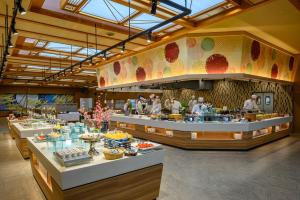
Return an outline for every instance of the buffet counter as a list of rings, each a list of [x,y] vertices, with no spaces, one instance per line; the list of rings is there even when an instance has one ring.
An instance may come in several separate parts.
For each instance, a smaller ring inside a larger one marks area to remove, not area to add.
[[[27,141],[26,138],[29,137],[33,137],[35,133],[36,134],[39,133],[39,134],[43,133],[44,134],[48,134],[52,132],[53,127],[54,126],[46,123],[45,123],[38,125],[40,126],[34,127],[25,127],[21,124],[24,122],[17,121],[11,123],[10,130],[12,136],[15,140],[17,146],[20,152],[24,159],[25,159],[29,158],[29,154],[27,145]]]
[[[215,121],[209,122],[189,122],[179,121],[157,120],[153,120],[149,117],[136,115],[128,116],[114,114],[111,119],[111,127],[120,129],[128,132],[136,137],[178,147],[188,149],[249,149],[272,141],[287,136],[289,133],[289,125],[293,118],[289,116],[285,117],[278,117],[251,122],[219,122]]]
[[[120,159],[114,160],[106,160],[102,154],[93,157],[90,162],[78,165],[67,167],[62,166],[56,159],[47,142],[40,143],[36,143],[32,137],[27,138],[31,162],[32,171],[35,178],[48,200],[49,199],[54,199],[58,200],[63,199],[116,199],[120,200],[135,199],[143,199],[148,200],[157,198],[159,193],[162,171],[164,152],[162,149],[152,150],[144,153],[140,153],[136,156],[130,157],[126,156]],[[96,147],[100,153],[103,149],[103,145],[99,144]],[[67,146],[72,141],[65,141]]]

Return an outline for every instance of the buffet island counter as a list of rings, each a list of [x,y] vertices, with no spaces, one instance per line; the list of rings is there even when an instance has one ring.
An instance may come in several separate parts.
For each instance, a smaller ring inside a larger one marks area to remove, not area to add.
[[[17,121],[10,122],[10,132],[12,136],[15,140],[17,146],[21,154],[24,159],[28,159],[29,158],[29,154],[27,144],[27,137],[33,137],[36,133],[43,134],[48,134],[52,132],[54,126],[45,122],[41,122],[37,120],[24,120],[20,121],[16,120]]]
[[[292,121],[293,117],[289,116],[275,117],[247,122],[221,122],[217,121],[199,122],[192,122],[180,120],[176,121],[163,120],[159,119],[153,119],[147,116],[139,115],[133,115],[127,116],[120,114],[114,114],[111,119],[111,128],[118,128],[131,134],[135,137],[186,149],[229,149],[246,150],[278,139],[289,135],[290,124]]]
[[[36,142],[34,137],[27,138],[33,175],[44,193],[47,199],[52,199],[59,200],[63,199],[67,200],[80,199],[111,199],[126,200],[130,199],[149,200],[156,199],[159,195],[163,164],[164,150],[160,148],[148,150],[150,151],[140,152],[134,156],[126,156],[116,159],[111,160],[106,158],[103,153],[105,152],[103,144],[97,143],[96,148],[99,154],[91,157],[89,162],[80,163],[76,165],[65,166],[60,163],[51,146],[48,142]],[[70,149],[76,143],[71,140],[67,140],[63,142],[63,150]],[[65,160],[72,159],[74,155],[65,158]],[[89,154],[80,154],[82,156]]]

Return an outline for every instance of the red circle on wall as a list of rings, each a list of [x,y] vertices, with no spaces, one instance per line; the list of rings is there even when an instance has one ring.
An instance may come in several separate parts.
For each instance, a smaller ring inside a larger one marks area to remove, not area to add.
[[[289,70],[292,71],[293,70],[294,62],[294,57],[290,57],[289,64]]]
[[[271,77],[274,79],[276,79],[278,75],[279,69],[278,70],[278,65],[276,64],[275,63],[272,67],[271,73]]]
[[[220,54],[215,54],[211,56],[206,60],[206,69],[207,73],[213,74],[214,73],[225,73],[227,70],[229,65],[227,60],[226,57]]]
[[[120,62],[118,61],[116,62],[114,62],[113,66],[114,72],[117,76],[120,72],[121,68]]]
[[[105,85],[105,81],[104,77],[101,76],[99,80],[101,88],[102,87],[106,86]]]
[[[136,71],[136,79],[139,81],[144,81],[146,78],[146,73],[144,68],[140,67],[138,67]]]
[[[179,48],[176,42],[172,42],[174,43],[171,43],[167,45],[166,44],[165,51],[165,58],[168,62],[172,63],[176,61],[179,55]]]
[[[260,54],[260,43],[258,41],[254,40],[252,43],[251,48],[251,57],[253,61],[255,61],[259,58]]]

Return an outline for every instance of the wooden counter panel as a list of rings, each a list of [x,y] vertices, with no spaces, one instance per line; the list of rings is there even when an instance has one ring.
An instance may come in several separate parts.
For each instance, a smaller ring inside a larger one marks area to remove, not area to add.
[[[16,145],[18,148],[21,154],[24,159],[28,159],[29,157],[29,151],[27,143],[27,139],[25,138],[19,138],[21,137],[17,134],[14,134]]]

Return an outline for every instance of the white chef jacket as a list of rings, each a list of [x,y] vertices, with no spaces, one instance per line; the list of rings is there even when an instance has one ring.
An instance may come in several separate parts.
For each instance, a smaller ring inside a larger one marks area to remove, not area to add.
[[[152,109],[151,110],[151,114],[160,114],[161,112],[161,103],[153,103]]]
[[[193,99],[195,100],[190,100],[188,104],[189,107],[189,111],[192,111],[194,107],[197,103],[197,100]]]
[[[174,99],[174,104],[173,102],[171,106],[172,112],[172,114],[179,114],[180,108],[182,107],[180,102],[175,100]]]
[[[255,101],[251,99],[249,99],[244,102],[244,106],[243,109],[246,110],[259,110],[259,108]]]

